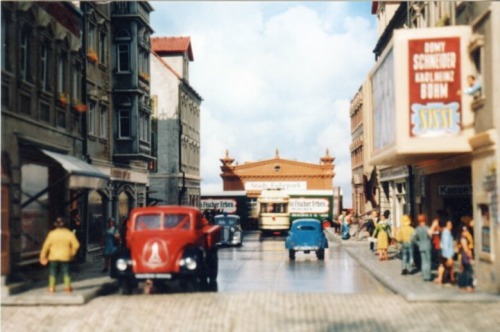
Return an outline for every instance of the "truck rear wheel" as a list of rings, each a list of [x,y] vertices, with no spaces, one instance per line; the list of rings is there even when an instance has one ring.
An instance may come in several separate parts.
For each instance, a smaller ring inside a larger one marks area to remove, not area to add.
[[[289,259],[291,260],[295,260],[295,250],[291,249],[289,249]]]
[[[324,260],[325,254],[325,253],[324,249],[320,249],[316,251],[316,255],[319,260]]]

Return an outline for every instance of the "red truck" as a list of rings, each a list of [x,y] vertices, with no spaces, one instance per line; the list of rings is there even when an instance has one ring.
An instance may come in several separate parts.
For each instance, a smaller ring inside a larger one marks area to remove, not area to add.
[[[141,280],[160,285],[174,279],[189,280],[202,287],[215,283],[218,272],[217,244],[220,240],[220,226],[208,224],[198,209],[192,207],[178,206],[155,206],[137,208],[132,211],[127,222],[126,235],[126,248],[118,253],[112,260],[110,276],[120,281],[120,293],[129,295]]]

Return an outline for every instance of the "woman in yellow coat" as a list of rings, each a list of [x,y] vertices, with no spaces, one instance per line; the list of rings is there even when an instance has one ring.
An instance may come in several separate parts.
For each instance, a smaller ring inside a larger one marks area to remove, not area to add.
[[[389,242],[390,227],[387,220],[390,211],[385,210],[383,216],[379,222],[376,226],[373,235],[373,237],[377,238],[377,247],[379,255],[379,260],[388,260],[388,253],[387,253]]]
[[[65,227],[65,221],[61,218],[57,218],[55,224],[54,222],[55,229],[49,232],[44,242],[40,255],[40,262],[43,266],[49,264],[49,292],[55,292],[56,278],[59,266],[64,277],[63,278],[66,293],[72,293],[71,280],[69,272],[69,264],[76,254],[80,245],[74,233]]]

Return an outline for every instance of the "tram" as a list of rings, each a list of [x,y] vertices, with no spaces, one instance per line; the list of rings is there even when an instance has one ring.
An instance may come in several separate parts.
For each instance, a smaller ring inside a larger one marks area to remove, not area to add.
[[[280,231],[278,232],[287,232],[290,227],[290,221],[289,202],[290,198],[286,191],[278,189],[264,189],[261,193],[257,200],[259,214],[258,221],[258,228],[264,233]]]

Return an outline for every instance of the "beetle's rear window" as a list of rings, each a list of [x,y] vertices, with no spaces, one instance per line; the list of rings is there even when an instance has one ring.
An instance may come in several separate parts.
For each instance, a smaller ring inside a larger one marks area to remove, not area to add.
[[[190,218],[188,214],[166,214],[165,216],[164,214],[163,227],[166,229],[172,228],[176,228],[189,229],[190,227]]]
[[[298,230],[311,231],[313,231],[317,229],[313,226],[307,225],[301,225],[297,227]]]
[[[160,229],[160,220],[161,218],[159,214],[150,214],[148,215],[141,215],[137,217],[136,222],[135,229],[138,230],[153,230]]]

